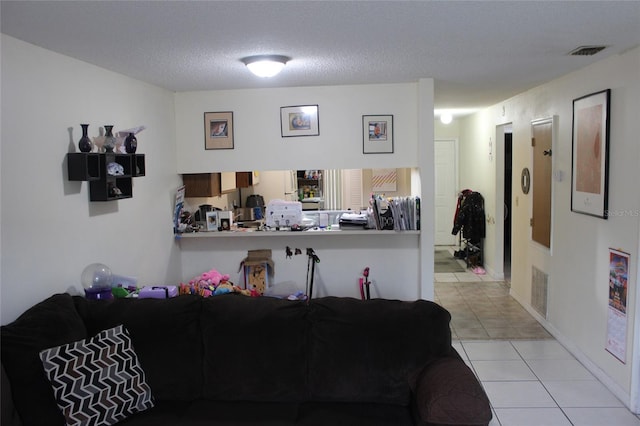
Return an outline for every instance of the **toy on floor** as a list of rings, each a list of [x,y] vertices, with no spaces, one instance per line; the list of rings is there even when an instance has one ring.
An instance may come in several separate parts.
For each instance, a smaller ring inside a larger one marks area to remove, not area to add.
[[[252,291],[240,288],[229,281],[230,276],[227,274],[222,274],[214,268],[194,278],[187,283],[180,283],[179,288],[179,294],[194,294],[206,297],[230,293],[239,293],[248,296],[257,296]]]

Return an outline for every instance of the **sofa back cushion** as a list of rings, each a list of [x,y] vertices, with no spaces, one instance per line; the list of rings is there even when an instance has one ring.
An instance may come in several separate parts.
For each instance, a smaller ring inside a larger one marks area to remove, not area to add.
[[[432,359],[451,353],[450,313],[435,303],[422,300],[410,302],[377,299],[365,301],[351,298],[326,297],[312,300],[310,314],[311,330],[308,383],[311,399],[322,401],[354,401],[398,404],[407,405],[410,399],[409,377]]]
[[[39,356],[39,351],[52,347],[84,339],[87,335],[84,323],[76,310],[71,296],[67,294],[56,294],[30,308],[13,322],[1,328],[1,360],[10,382],[15,407],[24,424],[36,426],[41,425],[64,424],[64,418],[56,403],[52,387],[47,378]]]
[[[212,400],[299,401],[304,399],[306,386],[306,367],[308,324],[306,320],[307,307],[304,302],[285,300],[267,297],[254,298],[232,294],[203,299],[202,321],[204,351],[204,397]]]
[[[197,296],[186,295],[168,299],[116,299],[109,301],[92,301],[79,297],[75,298],[78,311],[85,321],[88,335],[93,336],[101,331],[123,324],[129,332],[141,366],[145,373],[154,397],[159,400],[189,400],[201,397],[202,381],[202,344],[199,320],[201,305],[201,299]]]

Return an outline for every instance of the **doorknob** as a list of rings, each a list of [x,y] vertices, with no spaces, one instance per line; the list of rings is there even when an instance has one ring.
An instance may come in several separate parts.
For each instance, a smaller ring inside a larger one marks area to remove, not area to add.
[[[544,150],[543,153],[544,156],[552,156],[552,150],[550,149],[548,150]]]

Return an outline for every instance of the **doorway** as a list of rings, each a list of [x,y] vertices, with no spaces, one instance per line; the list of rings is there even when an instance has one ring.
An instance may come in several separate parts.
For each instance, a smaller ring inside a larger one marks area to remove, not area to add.
[[[453,224],[458,188],[457,155],[457,140],[453,139],[434,140],[435,188],[435,227],[434,244],[437,246],[451,246],[456,243],[456,239],[452,232]]]
[[[511,282],[511,250],[512,216],[513,209],[512,204],[512,133],[510,128],[505,128],[504,139],[504,217],[503,230],[503,268],[505,281]]]

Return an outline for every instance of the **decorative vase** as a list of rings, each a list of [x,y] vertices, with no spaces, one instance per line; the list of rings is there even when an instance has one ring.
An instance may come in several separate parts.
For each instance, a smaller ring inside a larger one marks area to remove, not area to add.
[[[133,133],[129,133],[129,134],[125,140],[125,151],[128,153],[132,154],[136,152],[137,148],[137,139]]]
[[[88,128],[89,124],[80,124],[82,128],[82,136],[78,143],[79,149],[82,152],[91,152],[93,145],[89,137],[88,136]]]
[[[105,125],[104,127],[106,132],[103,147],[105,151],[106,152],[110,153],[114,152],[114,150],[116,143],[116,139],[113,135],[112,133],[113,125]]]

